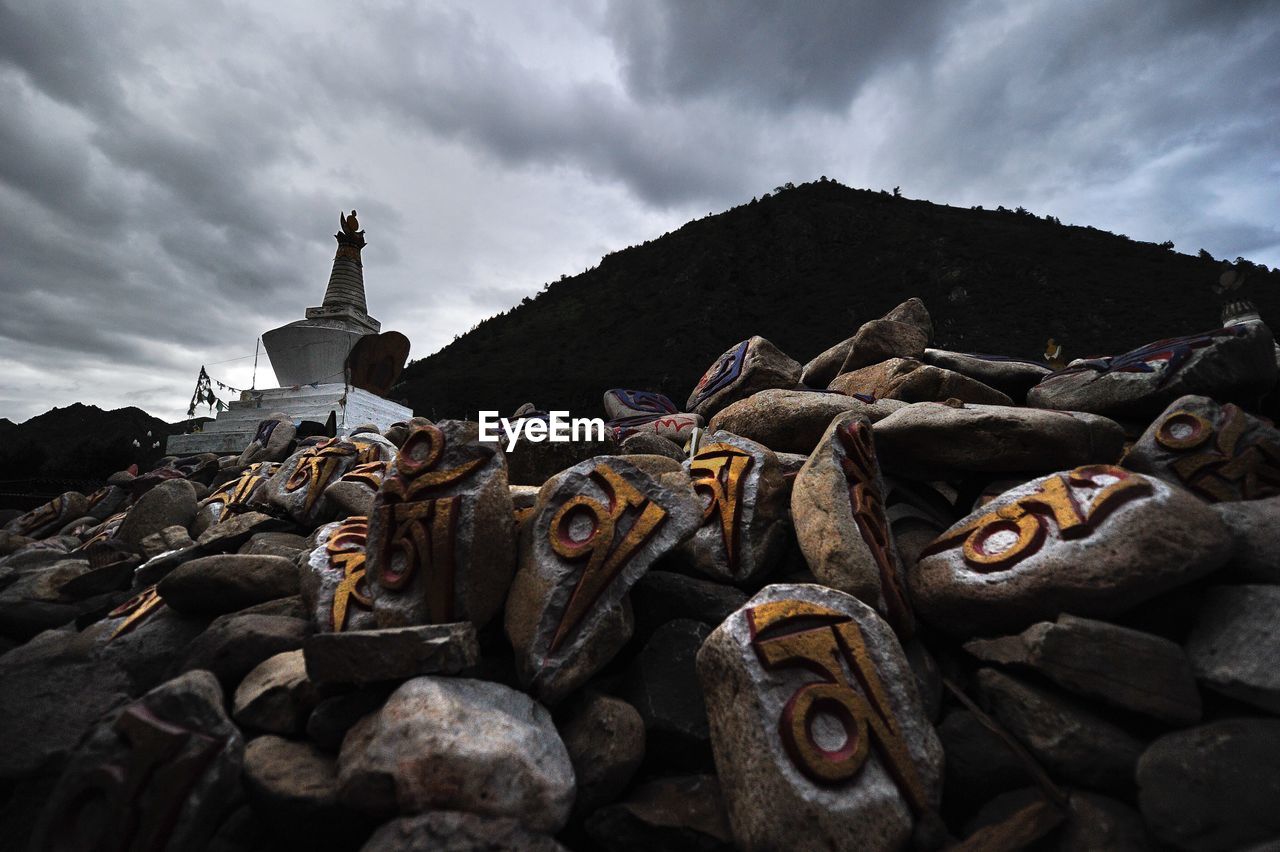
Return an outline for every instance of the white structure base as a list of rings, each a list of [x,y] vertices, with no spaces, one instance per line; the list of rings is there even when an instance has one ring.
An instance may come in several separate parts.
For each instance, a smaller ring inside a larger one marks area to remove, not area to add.
[[[281,388],[242,392],[240,400],[231,402],[227,410],[220,412],[215,420],[205,424],[202,432],[169,436],[166,445],[166,454],[181,456],[210,452],[224,455],[242,452],[256,433],[258,423],[273,413],[281,411],[297,423],[303,420],[325,423],[331,412],[336,412],[338,435],[345,435],[361,424],[372,423],[384,430],[394,423],[408,420],[414,415],[411,409],[366,391],[337,383],[303,387],[297,390]]]

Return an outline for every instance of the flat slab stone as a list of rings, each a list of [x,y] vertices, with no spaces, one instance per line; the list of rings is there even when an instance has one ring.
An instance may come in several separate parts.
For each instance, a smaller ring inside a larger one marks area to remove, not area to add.
[[[1280,619],[1280,586],[1272,585],[1218,586],[1207,591],[1194,628],[1186,643],[1186,651],[1197,676],[1204,685],[1219,692],[1280,715]]]
[[[315,634],[308,637],[303,644],[307,673],[313,682],[321,686],[367,684],[433,674],[456,674],[474,666],[480,658],[475,628],[469,621],[456,623]]]
[[[811,453],[834,418],[847,411],[857,411],[872,422],[878,421],[908,404],[898,400],[879,399],[870,401],[840,393],[814,390],[768,389],[730,404],[717,413],[708,424],[708,431],[723,430],[760,443],[777,453]]]

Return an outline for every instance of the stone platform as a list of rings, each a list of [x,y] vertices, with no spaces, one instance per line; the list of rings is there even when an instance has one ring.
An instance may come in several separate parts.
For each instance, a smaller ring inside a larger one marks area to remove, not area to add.
[[[336,412],[338,434],[343,435],[363,423],[373,423],[383,430],[398,421],[406,421],[414,415],[411,409],[371,393],[339,383],[331,383],[297,389],[283,388],[246,391],[213,421],[206,423],[202,432],[169,436],[165,453],[178,456],[206,452],[222,454],[239,453],[245,448],[255,433],[260,420],[275,412],[283,412],[295,422],[309,420],[324,423],[332,412]]]

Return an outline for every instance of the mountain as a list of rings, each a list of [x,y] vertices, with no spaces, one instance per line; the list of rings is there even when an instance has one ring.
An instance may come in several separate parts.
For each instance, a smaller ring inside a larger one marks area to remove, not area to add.
[[[1115,353],[1160,338],[1217,327],[1223,298],[1212,290],[1225,266],[1202,251],[1198,257],[1088,227],[1066,225],[1026,212],[958,208],[820,181],[787,188],[606,257],[594,268],[545,286],[534,298],[482,322],[441,350],[407,366],[394,393],[425,417],[474,417],[480,408],[510,412],[525,401],[583,416],[601,413],[601,392],[613,386],[663,391],[682,405],[699,376],[722,351],[755,333],[765,336],[802,363],[910,296],[922,297],[934,318],[936,347],[1039,359],[1050,336],[1062,344],[1068,357]],[[1280,273],[1244,262],[1248,283],[1236,294],[1253,300],[1265,318],[1280,319]]]

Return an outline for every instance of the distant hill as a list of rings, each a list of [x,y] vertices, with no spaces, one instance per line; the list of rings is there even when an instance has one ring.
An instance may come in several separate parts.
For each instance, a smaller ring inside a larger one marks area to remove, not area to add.
[[[534,298],[484,321],[438,352],[409,364],[392,396],[406,399],[418,414],[430,417],[474,417],[480,408],[510,412],[525,401],[587,415],[600,413],[602,391],[619,386],[663,391],[682,405],[698,377],[721,352],[752,334],[762,334],[802,363],[910,296],[922,297],[934,318],[937,347],[1039,358],[1049,337],[1057,339],[1070,357],[1117,352],[1152,340],[1217,326],[1222,298],[1211,289],[1224,269],[1222,262],[1086,227],[1069,226],[1022,211],[963,209],[820,181],[791,188],[688,224],[661,237],[607,256],[593,269],[548,285]],[[1241,295],[1254,300],[1265,318],[1280,322],[1280,273],[1253,266]]]

